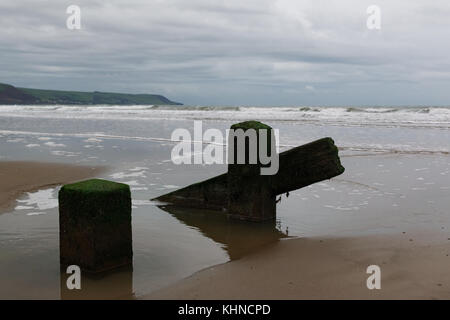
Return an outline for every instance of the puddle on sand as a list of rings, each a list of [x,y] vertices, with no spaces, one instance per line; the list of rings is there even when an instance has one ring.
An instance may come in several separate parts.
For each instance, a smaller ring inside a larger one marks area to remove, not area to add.
[[[241,257],[260,247],[285,237],[275,222],[258,224],[227,219],[226,213],[219,212],[178,208],[147,200],[133,200],[133,243],[134,259],[132,268],[125,268],[95,276],[82,273],[82,291],[67,290],[66,282],[69,275],[64,268],[59,268],[59,246],[57,196],[58,188],[51,188],[28,193],[18,200],[14,212],[1,215],[3,227],[0,227],[0,247],[2,254],[0,273],[3,280],[0,290],[0,298],[49,299],[133,299],[163,287],[178,279],[184,278],[201,269]]]

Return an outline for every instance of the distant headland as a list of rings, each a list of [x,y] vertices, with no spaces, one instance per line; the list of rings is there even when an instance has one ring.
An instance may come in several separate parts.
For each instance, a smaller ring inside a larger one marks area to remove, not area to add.
[[[56,104],[73,105],[151,105],[155,104],[172,105],[183,105],[180,103],[174,102],[161,95],[149,94],[132,94],[116,93],[100,92],[96,91],[92,92],[65,91],[53,90],[47,90],[24,88],[15,87],[11,85],[0,83],[0,105],[52,105]]]

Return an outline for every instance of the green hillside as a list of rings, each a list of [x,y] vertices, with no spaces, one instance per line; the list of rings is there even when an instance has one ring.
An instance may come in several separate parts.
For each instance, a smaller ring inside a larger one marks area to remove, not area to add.
[[[95,92],[62,91],[54,90],[47,90],[24,88],[20,88],[5,84],[0,83],[0,104],[21,104],[44,105],[53,104],[76,105],[95,105],[99,104],[114,105],[152,105],[156,104],[171,105],[180,105],[180,103],[174,102],[161,95],[149,94],[125,94],[121,93]]]

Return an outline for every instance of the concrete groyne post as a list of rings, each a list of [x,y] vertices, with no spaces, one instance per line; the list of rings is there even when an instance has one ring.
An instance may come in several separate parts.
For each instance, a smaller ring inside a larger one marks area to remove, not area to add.
[[[338,148],[329,136],[277,154],[277,165],[273,175],[262,175],[262,169],[272,169],[261,163],[259,151],[260,144],[256,143],[257,162],[255,164],[249,163],[250,149],[255,152],[255,142],[251,146],[245,139],[245,162],[237,163],[235,146],[234,144],[232,162],[229,158],[228,172],[201,182],[196,183],[153,199],[176,206],[200,209],[209,209],[226,211],[231,218],[252,221],[262,221],[274,219],[276,215],[276,196],[288,192],[303,188],[312,184],[338,176],[344,173],[345,169],[341,164]],[[267,150],[275,151],[274,129],[264,124],[256,121],[247,121],[233,125],[231,129],[241,129],[245,133],[253,129],[258,133],[262,128],[271,132],[267,136]],[[229,144],[229,155],[231,149]],[[257,137],[259,142],[259,133]],[[228,141],[230,145],[230,136]]]
[[[271,176],[261,174],[261,169],[262,165],[259,158],[260,150],[260,143],[265,143],[267,147],[266,152],[270,154],[271,146],[271,135],[274,133],[271,127],[260,122],[254,121],[248,121],[232,125],[228,141],[229,146],[228,183],[228,214],[231,218],[252,221],[262,221],[275,219],[276,215],[276,205],[275,196],[272,192],[271,185]],[[244,163],[238,161],[239,152],[245,152],[245,159]],[[239,148],[239,138],[243,143],[245,140],[245,148]],[[261,130],[266,130],[266,135],[262,138],[260,134]],[[238,137],[238,130],[241,130],[244,137]],[[268,141],[259,141],[265,137]]]
[[[59,192],[60,255],[60,262],[61,266],[77,265],[84,271],[91,273],[97,273],[124,266],[132,265],[132,241],[131,212],[132,208],[130,187],[128,185],[99,179],[94,179],[63,186]]]

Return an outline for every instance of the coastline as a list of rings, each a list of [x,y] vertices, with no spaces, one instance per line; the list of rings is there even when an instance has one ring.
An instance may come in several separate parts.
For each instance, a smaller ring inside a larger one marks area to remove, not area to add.
[[[386,236],[368,236],[357,238],[337,238],[333,239],[323,238],[300,238],[279,241],[243,258],[203,270],[166,288],[140,298],[157,300],[166,299],[194,299],[270,300],[319,299],[450,299],[450,292],[448,286],[450,279],[448,272],[450,265],[450,243],[443,232],[438,238],[434,234],[432,242],[427,235],[421,233]],[[366,285],[367,278],[371,275],[365,272],[370,265],[378,265],[381,269],[381,290],[369,290]]]
[[[21,161],[0,161],[0,214],[14,207],[15,200],[24,193],[34,191],[41,188],[69,183],[95,176],[106,170],[105,167],[98,167],[82,166],[54,163],[31,162]]]

